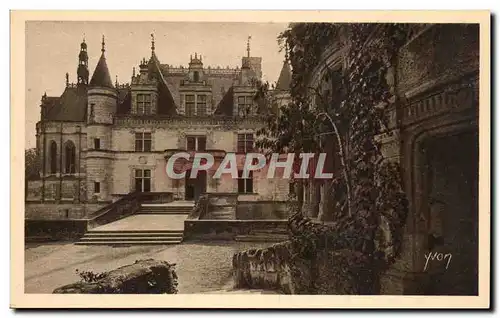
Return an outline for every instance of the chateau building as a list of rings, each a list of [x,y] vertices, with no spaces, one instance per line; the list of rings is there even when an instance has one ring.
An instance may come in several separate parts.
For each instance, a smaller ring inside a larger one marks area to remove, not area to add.
[[[253,150],[256,131],[265,124],[264,120],[271,107],[255,100],[256,82],[262,78],[261,57],[251,57],[249,42],[246,56],[242,57],[241,66],[236,68],[204,67],[202,54],[191,55],[188,67],[176,67],[161,63],[155,52],[155,43],[152,37],[150,58],[141,61],[137,71],[133,68],[130,84],[113,83],[106,61],[105,41],[102,37],[102,54],[90,78],[86,40],[81,43],[78,58],[77,83],[70,83],[66,72],[66,87],[61,96],[55,97],[44,94],[41,101],[41,118],[36,127],[36,147],[40,163],[40,179],[28,181],[26,218],[81,218],[131,192],[172,192],[176,200],[195,200],[204,192],[240,193],[247,200],[284,200],[289,192],[288,180],[260,178],[258,172],[246,179],[221,181],[211,178],[211,173],[201,174],[195,179],[174,180],[169,178],[165,170],[167,160],[172,154],[182,151],[212,153],[218,161],[227,153],[245,154]],[[279,104],[287,101],[291,74],[289,64],[285,61],[273,94]]]

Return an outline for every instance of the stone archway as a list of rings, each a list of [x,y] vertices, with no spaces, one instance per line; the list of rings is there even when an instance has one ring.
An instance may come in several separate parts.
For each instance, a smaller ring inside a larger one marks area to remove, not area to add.
[[[446,122],[437,118],[428,122],[412,133],[413,138],[406,145],[404,165],[406,172],[406,186],[410,201],[410,212],[405,236],[408,240],[405,247],[407,256],[404,262],[410,265],[411,271],[417,275],[414,288],[404,293],[415,293],[449,295],[477,295],[477,278],[478,256],[477,252],[478,208],[478,134],[477,122],[473,119],[466,120],[448,117]],[[437,255],[434,253],[452,254],[452,262],[445,268],[446,263],[430,259],[429,255]],[[431,237],[431,234],[440,231],[441,235]]]

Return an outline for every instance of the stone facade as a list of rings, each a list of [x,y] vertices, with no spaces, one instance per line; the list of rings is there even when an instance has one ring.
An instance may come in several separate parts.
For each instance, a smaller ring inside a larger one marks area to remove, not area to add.
[[[73,204],[75,211],[82,211],[89,203],[103,205],[133,191],[172,192],[175,198],[193,200],[202,192],[229,192],[238,193],[253,200],[285,200],[289,192],[288,180],[266,180],[256,172],[253,177],[252,185],[239,190],[237,180],[216,181],[210,178],[192,184],[184,180],[175,180],[168,177],[165,170],[168,154],[174,151],[210,152],[243,154],[250,151],[257,130],[265,124],[265,114],[273,109],[263,109],[254,99],[256,89],[255,82],[262,78],[261,64],[263,58],[248,56],[242,58],[242,65],[231,69],[204,67],[202,57],[196,53],[190,58],[189,67],[176,67],[160,63],[155,53],[153,40],[150,60],[141,60],[137,74],[134,67],[130,84],[113,84],[106,63],[105,50],[103,38],[102,54],[90,81],[81,68],[88,65],[85,41],[81,45],[78,85],[67,82],[67,87],[60,97],[42,96],[41,119],[37,124],[37,149],[41,164],[40,179],[27,182],[27,205],[53,203]],[[275,102],[282,106],[289,96],[287,90],[281,89],[275,92]],[[34,212],[44,210],[36,207],[26,217],[34,217]],[[288,85],[280,74],[281,88]],[[284,63],[284,73],[291,71]],[[243,139],[251,142],[238,143]],[[75,212],[70,215],[81,215]]]

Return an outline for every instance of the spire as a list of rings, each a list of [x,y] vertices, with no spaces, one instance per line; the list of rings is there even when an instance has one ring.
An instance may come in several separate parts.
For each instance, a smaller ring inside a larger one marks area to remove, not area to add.
[[[104,35],[102,41],[102,50],[101,48],[102,53],[90,81],[90,86],[99,87],[103,87],[114,88],[109,72],[106,61],[105,54],[105,48]]]
[[[276,85],[276,90],[285,90],[285,91],[290,89],[292,74],[290,66],[287,60],[288,59],[285,59],[277,82]]]
[[[151,45],[152,55],[154,55],[155,47],[155,42],[154,35],[155,34],[151,33]]]
[[[135,73],[136,71],[134,66],[133,68],[133,72],[132,77],[135,77]]]
[[[118,76],[116,74],[115,77],[115,87],[118,88],[119,86],[118,80]]]
[[[104,55],[105,49],[105,38],[103,34],[102,36],[102,42],[101,44],[102,46],[101,50]]]
[[[65,75],[66,83],[66,87],[70,86],[69,85],[69,74],[67,71]]]
[[[247,43],[247,57],[250,57],[250,44],[251,36],[248,36]]]
[[[89,77],[88,62],[87,45],[85,41],[85,35],[84,33],[83,39],[80,46],[79,60],[77,70],[77,81],[78,85],[87,85],[88,83]]]

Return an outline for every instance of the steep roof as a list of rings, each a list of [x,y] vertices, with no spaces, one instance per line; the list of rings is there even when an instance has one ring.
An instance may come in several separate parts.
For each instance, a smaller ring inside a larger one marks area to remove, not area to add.
[[[103,52],[98,62],[91,79],[89,85],[92,86],[96,87],[101,87],[114,88],[107,65],[105,56]]]
[[[80,122],[85,121],[87,108],[87,87],[84,85],[79,85],[77,86],[67,87],[60,97],[47,97],[42,106],[44,109],[44,114],[42,120],[53,121],[69,121]]]
[[[216,115],[228,116],[232,116],[233,114],[233,108],[234,90],[232,86],[231,86],[221,100],[217,106],[217,107],[214,113]]]
[[[284,60],[283,66],[280,73],[276,86],[277,91],[278,90],[288,90],[290,89],[292,74],[290,66],[288,62]]]
[[[153,52],[148,64],[148,72],[149,76],[154,77],[158,79],[158,114],[173,115],[177,114],[176,104],[171,92],[168,87],[165,79],[162,72],[161,65],[153,50]]]

